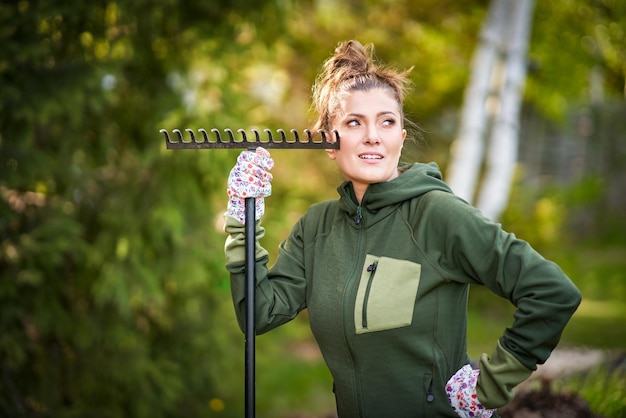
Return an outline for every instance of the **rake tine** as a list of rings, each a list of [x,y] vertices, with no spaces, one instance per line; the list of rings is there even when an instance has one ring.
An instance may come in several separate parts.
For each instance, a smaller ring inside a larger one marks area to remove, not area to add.
[[[224,130],[227,134],[228,132],[228,134],[230,138],[230,142],[232,143],[237,142],[235,139],[234,134],[232,130],[228,128],[224,129]]]
[[[164,134],[165,138],[167,144],[170,144],[171,142],[169,135],[169,132],[165,129],[160,129],[160,131],[159,132]]]
[[[183,137],[182,133],[179,129],[175,129],[174,128],[173,133],[177,134],[178,138],[178,142],[183,142]]]
[[[190,132],[189,133],[191,137],[191,142],[195,144],[196,143],[197,143],[195,136],[195,135],[192,129],[185,129],[186,132]]]
[[[221,137],[220,131],[218,129],[214,128],[210,130],[212,131],[211,132],[215,133],[216,137],[218,143],[224,143],[224,142]]]
[[[206,130],[202,128],[198,129],[198,130],[203,136],[204,141],[202,142],[209,142],[208,134]]]
[[[244,142],[248,142],[245,130],[243,129],[238,129],[237,132],[241,134],[243,143]]]
[[[282,142],[287,142],[286,134],[284,130],[282,129],[278,129],[277,132],[281,134],[282,140]]]
[[[260,143],[261,139],[260,138],[260,134],[258,130],[254,129],[252,129],[253,134],[254,132],[255,137],[255,141],[256,143]]]

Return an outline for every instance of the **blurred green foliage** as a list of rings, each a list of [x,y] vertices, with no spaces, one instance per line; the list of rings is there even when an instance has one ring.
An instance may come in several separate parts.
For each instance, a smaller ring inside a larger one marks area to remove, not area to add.
[[[626,415],[626,375],[623,370],[624,365],[622,363],[621,368],[612,369],[609,367],[603,366],[595,368],[588,373],[571,379],[558,381],[555,388],[557,390],[573,392],[579,394],[588,402],[591,409],[594,413],[607,417],[622,417]]]
[[[472,54],[488,2],[479,0],[397,1],[213,0],[209,2],[170,0],[68,2],[57,0],[8,0],[0,3],[0,310],[0,416],[63,417],[235,417],[243,415],[243,339],[234,319],[222,251],[221,215],[225,207],[225,181],[236,152],[174,152],[165,150],[159,128],[194,127],[306,127],[310,119],[308,99],[315,75],[338,41],[354,38],[375,44],[378,57],[400,68],[412,68],[415,87],[408,100],[406,113],[423,127],[429,148],[415,147],[415,158],[446,162]],[[620,0],[538,2],[531,54],[539,68],[529,78],[528,104],[557,121],[570,103],[586,102],[590,68],[603,69],[606,97],[623,97],[626,13]],[[301,358],[314,347],[304,316],[269,336],[259,338],[259,416],[287,416],[290,410],[309,412],[332,406],[330,379],[318,357]],[[274,195],[268,201],[265,244],[274,256],[277,244],[304,210],[315,201],[332,197],[340,177],[323,153],[275,151]],[[568,208],[562,197],[551,194],[527,203],[536,209],[514,215],[511,225],[547,249],[563,235]],[[596,188],[581,186],[571,199],[594,200]],[[521,225],[534,225],[527,234]]]

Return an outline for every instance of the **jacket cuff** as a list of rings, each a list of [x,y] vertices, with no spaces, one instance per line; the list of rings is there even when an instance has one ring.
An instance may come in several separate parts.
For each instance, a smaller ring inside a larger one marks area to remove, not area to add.
[[[485,408],[492,409],[502,407],[511,401],[514,395],[513,388],[531,376],[532,371],[522,364],[517,358],[502,347],[499,341],[491,357],[483,353],[479,362],[480,372],[477,383],[476,390],[478,398],[481,403]]]
[[[224,230],[228,235],[225,243],[224,250],[226,258],[226,264],[228,264],[245,261],[245,225],[237,219],[229,216],[225,216]],[[265,229],[260,225],[260,221],[257,221],[255,225],[256,240],[255,241],[255,257],[257,260],[262,257],[268,255],[268,253],[264,248],[260,246],[259,241],[264,235]]]

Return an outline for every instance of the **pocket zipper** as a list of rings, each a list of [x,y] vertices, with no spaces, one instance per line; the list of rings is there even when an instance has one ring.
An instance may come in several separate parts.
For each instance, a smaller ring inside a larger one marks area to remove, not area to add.
[[[375,261],[367,267],[366,271],[370,273],[366,290],[363,303],[362,316],[362,328],[368,328],[367,317],[367,306],[371,289],[378,264],[378,261]]]

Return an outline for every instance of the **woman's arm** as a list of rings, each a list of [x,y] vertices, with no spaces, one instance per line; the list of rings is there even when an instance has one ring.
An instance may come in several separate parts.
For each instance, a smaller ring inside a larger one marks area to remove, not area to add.
[[[503,230],[500,225],[490,221],[477,210],[460,199],[450,195],[441,198],[438,210],[441,220],[436,228],[445,236],[445,252],[444,263],[450,271],[454,271],[458,280],[483,284],[496,294],[509,300],[516,308],[513,324],[503,332],[491,356],[483,355],[480,360],[480,373],[477,386],[478,397],[486,408],[495,408],[503,405],[512,399],[512,388],[528,377],[538,364],[544,363],[559,341],[563,330],[580,303],[582,295],[572,282],[556,264],[545,259],[526,242]]]
[[[306,281],[304,277],[304,269],[297,260],[301,257],[301,247],[298,233],[300,222],[296,225],[287,240],[290,244],[288,253],[285,249],[285,245],[281,245],[281,253],[279,257],[288,257],[293,260],[294,267],[289,274],[276,272],[269,273],[267,265],[269,259],[268,252],[260,245],[258,240],[264,236],[264,228],[257,221],[256,226],[256,295],[256,334],[261,334],[292,320],[306,305]],[[231,292],[237,318],[240,326],[243,330],[245,318],[245,277],[244,244],[245,240],[244,225],[236,219],[227,216],[224,228],[228,235],[225,245],[226,266],[230,273],[231,285]]]

